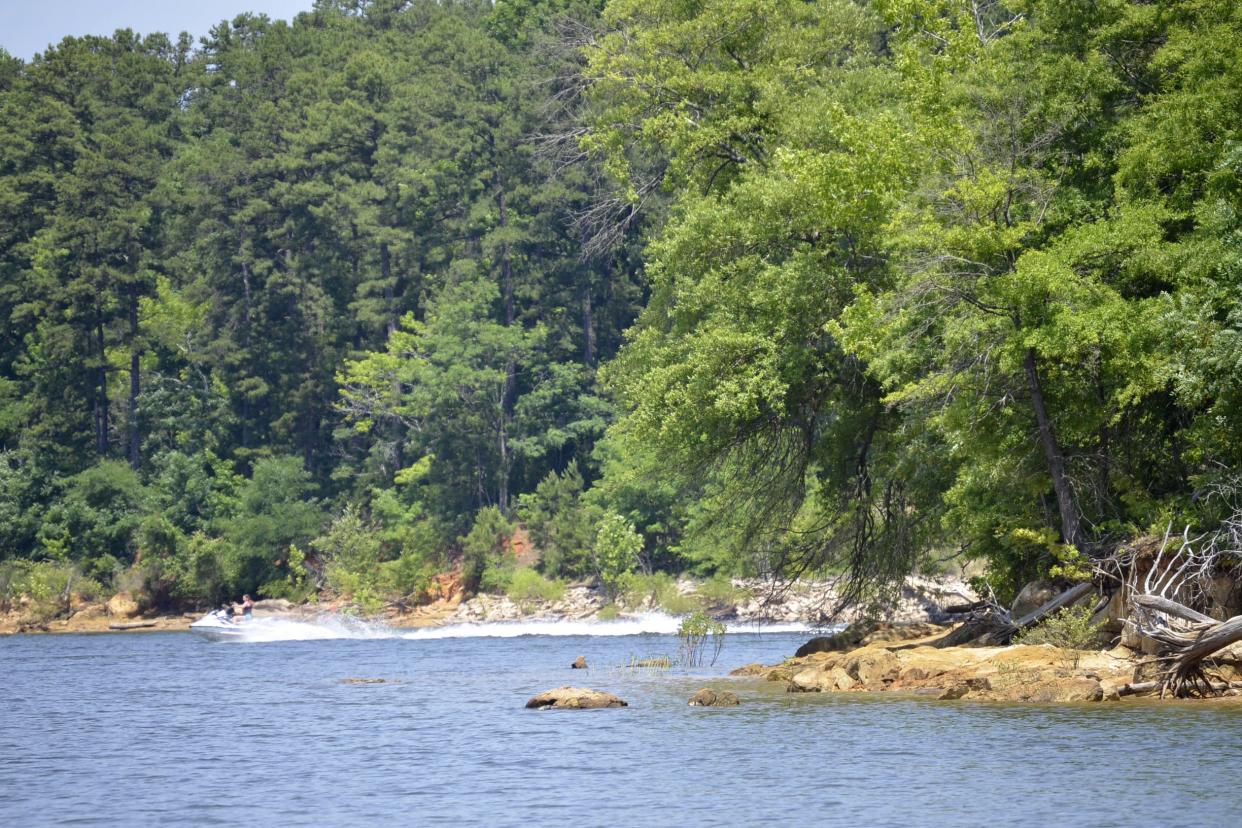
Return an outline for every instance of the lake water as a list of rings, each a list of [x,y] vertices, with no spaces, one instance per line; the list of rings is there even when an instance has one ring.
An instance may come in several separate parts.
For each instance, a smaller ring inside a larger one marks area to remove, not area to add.
[[[1105,704],[1055,707],[1015,706],[840,694],[786,694],[778,684],[722,677],[743,662],[779,662],[808,636],[795,632],[731,633],[715,668],[636,671],[625,666],[632,658],[676,654],[677,638],[667,634],[486,636],[437,631],[407,637],[331,626],[316,640],[209,643],[188,633],[0,637],[0,825],[424,825],[707,826],[740,825],[905,826],[1188,824],[1225,827],[1242,824],[1242,709],[1219,705]],[[528,711],[522,706],[534,693],[566,684],[609,690],[628,700],[630,708],[594,711]],[[685,700],[707,682],[736,689],[743,705],[732,709],[689,708]],[[384,678],[387,684],[345,684],[348,678]],[[590,671],[568,669],[577,655],[586,656]],[[526,628],[548,633],[588,628]]]

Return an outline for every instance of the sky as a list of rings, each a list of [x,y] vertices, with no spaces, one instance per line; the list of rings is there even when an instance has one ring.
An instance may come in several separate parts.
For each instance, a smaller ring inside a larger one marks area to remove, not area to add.
[[[241,12],[263,13],[274,19],[292,19],[297,13],[311,9],[314,0],[163,0],[0,0],[0,45],[13,56],[27,60],[68,35],[111,35],[117,28],[130,28],[140,33],[166,32],[175,37],[181,30],[189,31],[196,39],[222,20],[231,19]]]

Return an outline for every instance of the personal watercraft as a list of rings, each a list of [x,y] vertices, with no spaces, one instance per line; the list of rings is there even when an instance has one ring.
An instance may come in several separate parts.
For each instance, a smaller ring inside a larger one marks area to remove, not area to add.
[[[229,614],[227,610],[221,609],[212,612],[190,625],[190,631],[212,641],[238,640],[245,637],[247,628],[255,622],[242,620],[238,617]]]

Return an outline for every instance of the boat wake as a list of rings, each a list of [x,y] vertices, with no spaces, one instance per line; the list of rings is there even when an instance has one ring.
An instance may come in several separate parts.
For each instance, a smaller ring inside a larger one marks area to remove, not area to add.
[[[386,626],[341,615],[326,614],[308,619],[298,619],[263,617],[225,627],[192,625],[191,630],[210,640],[246,643],[264,643],[286,641],[357,639],[384,639],[395,638],[398,634]]]
[[[416,640],[492,637],[497,638],[510,638],[524,636],[597,636],[666,635],[676,634],[681,621],[679,617],[658,613],[648,613],[610,621],[589,619],[579,620],[532,620],[497,622],[468,623],[428,628],[402,633],[401,638]],[[726,633],[754,633],[807,632],[812,628],[804,623],[771,622],[767,623],[742,622],[726,624]]]

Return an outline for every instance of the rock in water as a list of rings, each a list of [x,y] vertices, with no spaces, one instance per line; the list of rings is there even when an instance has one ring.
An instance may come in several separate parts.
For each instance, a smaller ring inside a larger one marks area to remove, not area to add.
[[[730,706],[738,706],[739,702],[738,697],[731,691],[716,691],[710,688],[702,688],[693,695],[688,702],[689,706],[725,707]]]
[[[570,687],[560,687],[534,696],[524,705],[529,709],[589,709],[623,707],[629,706],[625,701],[610,693],[589,689]]]
[[[571,667],[573,669],[588,669],[588,665],[584,656],[578,656],[572,664]]]

